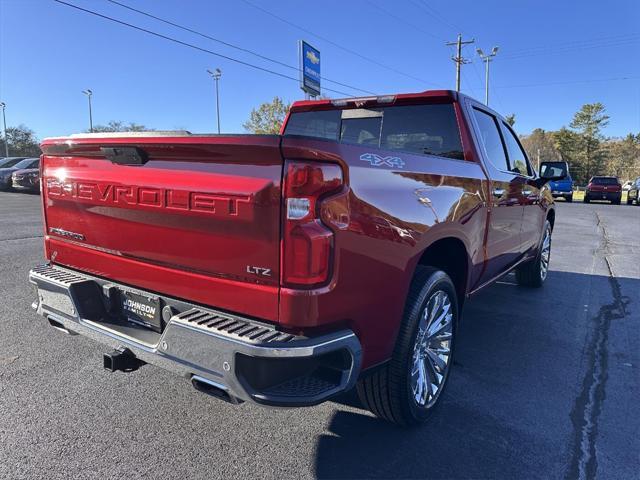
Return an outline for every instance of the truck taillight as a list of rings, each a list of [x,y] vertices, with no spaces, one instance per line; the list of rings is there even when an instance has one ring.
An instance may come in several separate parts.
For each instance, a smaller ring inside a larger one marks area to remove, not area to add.
[[[320,205],[324,197],[339,190],[343,184],[342,170],[338,165],[301,161],[288,161],[285,163],[284,194],[285,209],[282,251],[282,284],[294,287],[310,287],[324,283],[329,279],[333,245],[333,232],[320,221]]]

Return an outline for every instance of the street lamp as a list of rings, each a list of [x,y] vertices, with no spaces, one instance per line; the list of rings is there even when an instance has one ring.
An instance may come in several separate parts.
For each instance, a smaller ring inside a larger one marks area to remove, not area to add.
[[[220,135],[220,121],[219,98],[219,81],[223,72],[217,67],[214,71],[207,69],[207,71],[211,77],[215,80],[216,94],[216,99],[217,121],[217,130]]]
[[[8,143],[7,135],[6,130],[6,120],[5,111],[6,105],[4,102],[0,102],[0,107],[2,108],[3,126],[3,132],[5,151],[5,156],[7,157],[9,156]]]
[[[492,62],[492,57],[495,57],[498,51],[499,46],[494,46],[490,54],[486,55],[483,52],[479,47],[477,50],[477,52],[485,64],[485,103],[488,107],[489,99],[489,64],[491,60]]]
[[[91,98],[92,94],[92,90],[88,89],[82,91],[82,93],[86,95],[88,99],[89,113],[90,132],[93,133],[92,111]]]

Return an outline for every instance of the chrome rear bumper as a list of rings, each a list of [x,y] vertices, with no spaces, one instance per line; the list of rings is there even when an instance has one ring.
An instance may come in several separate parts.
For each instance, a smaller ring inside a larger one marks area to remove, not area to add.
[[[133,291],[145,295],[157,295],[57,266],[43,265],[30,270],[29,279],[36,287],[38,297],[33,307],[55,327],[68,333],[84,335],[115,349],[128,349],[141,361],[158,366],[190,379],[196,388],[224,397],[233,402],[248,401],[271,406],[298,406],[315,405],[353,386],[359,373],[361,358],[360,342],[352,331],[345,330],[313,338],[292,335],[278,330],[272,325],[191,304],[177,299],[159,296],[163,305],[170,313],[161,334],[128,322],[117,313],[118,295],[123,291]]]

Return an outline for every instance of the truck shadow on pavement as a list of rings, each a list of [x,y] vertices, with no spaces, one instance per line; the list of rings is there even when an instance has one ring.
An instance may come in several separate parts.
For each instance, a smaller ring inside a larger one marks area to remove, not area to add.
[[[579,445],[586,421],[598,423],[598,417],[584,417],[602,410],[602,405],[587,405],[586,392],[592,388],[606,388],[608,345],[618,334],[609,330],[622,319],[638,325],[638,314],[624,293],[640,291],[640,280],[552,271],[544,288],[531,290],[516,286],[512,275],[482,292],[465,306],[465,317],[459,335],[454,369],[438,410],[425,426],[404,429],[378,419],[363,409],[354,390],[335,400],[342,408],[333,414],[326,433],[320,436],[316,445],[315,472],[318,478],[555,478],[569,476],[586,451]],[[613,421],[640,423],[620,416]],[[636,338],[627,340],[626,345],[638,345]]]

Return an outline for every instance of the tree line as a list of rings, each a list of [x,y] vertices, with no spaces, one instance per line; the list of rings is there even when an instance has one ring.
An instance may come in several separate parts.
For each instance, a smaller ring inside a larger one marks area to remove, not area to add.
[[[606,114],[605,107],[600,103],[584,104],[574,116],[568,127],[564,126],[556,131],[548,131],[538,128],[529,134],[520,136],[523,145],[532,161],[568,161],[571,177],[579,184],[586,184],[593,175],[614,175],[623,180],[630,180],[640,176],[640,133],[636,134],[630,133],[622,138],[606,138],[601,131],[608,125],[610,117]]]
[[[15,127],[8,127],[6,130],[6,136],[0,136],[0,155],[3,155],[5,151],[5,140],[8,144],[8,148],[9,156],[22,157],[36,157],[41,154],[40,141],[33,130],[22,124]],[[120,121],[111,121],[104,125],[97,125],[93,127],[93,133],[110,132],[145,131],[151,130],[143,125],[131,122],[127,123]]]

